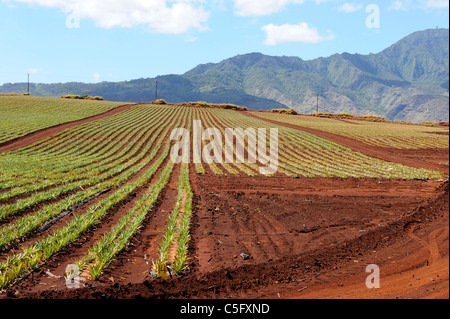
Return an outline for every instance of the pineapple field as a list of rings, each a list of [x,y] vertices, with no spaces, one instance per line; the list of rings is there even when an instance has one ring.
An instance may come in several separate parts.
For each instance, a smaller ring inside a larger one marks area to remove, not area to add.
[[[29,106],[41,110],[22,119],[14,119],[15,113],[26,97],[2,96],[0,102],[3,116],[0,137],[0,298],[138,298],[304,298],[339,297],[448,296],[448,127],[439,127],[318,118],[257,112],[198,104],[123,104],[100,101],[82,101],[51,99],[28,100]],[[384,288],[376,291],[358,288],[367,276],[365,266],[375,263],[384,269]],[[434,279],[418,281],[410,278],[412,271]],[[268,159],[275,149],[267,149],[276,142],[276,163]],[[266,174],[263,169],[269,163],[277,169]],[[181,150],[183,161],[172,160]],[[200,125],[202,130],[195,135],[195,126]],[[161,279],[159,265],[165,266]],[[268,147],[255,150],[261,143]]]

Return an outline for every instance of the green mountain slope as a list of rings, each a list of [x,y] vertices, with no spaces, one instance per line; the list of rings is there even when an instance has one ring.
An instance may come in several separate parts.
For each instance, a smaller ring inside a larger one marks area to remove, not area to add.
[[[320,112],[348,112],[356,115],[373,114],[383,116],[390,120],[400,120],[417,122],[428,121],[449,121],[449,29],[432,29],[413,33],[390,47],[376,54],[365,55],[344,53],[308,61],[295,57],[276,57],[255,53],[239,55],[215,64],[211,63],[200,65],[182,75],[167,75],[152,79],[140,79],[126,82],[89,84],[76,83],[54,84],[32,84],[31,94],[50,96],[56,96],[68,94],[77,94],[100,95],[109,100],[122,101],[152,101],[155,97],[155,85],[158,80],[158,97],[163,98],[170,102],[206,101],[214,103],[230,103],[242,105],[254,109],[293,108],[302,113],[316,112],[318,95]],[[24,92],[27,86],[23,84],[6,84],[0,87],[0,93]]]

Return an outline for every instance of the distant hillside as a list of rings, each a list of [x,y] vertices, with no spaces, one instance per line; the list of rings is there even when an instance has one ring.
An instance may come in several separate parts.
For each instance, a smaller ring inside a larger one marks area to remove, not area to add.
[[[293,108],[302,113],[316,112],[317,94],[320,98],[319,102],[320,112],[349,112],[356,115],[373,114],[383,116],[390,120],[400,120],[417,122],[428,121],[449,121],[449,29],[431,29],[414,33],[402,39],[390,47],[376,54],[364,55],[344,53],[308,61],[295,57],[276,57],[255,53],[237,56],[215,64],[211,63],[200,65],[182,75],[166,75],[151,79],[142,79],[116,83],[106,82],[95,84],[69,83],[59,84],[32,84],[31,91],[32,95],[54,96],[77,94],[99,95],[108,100],[141,102],[153,100],[156,80],[158,80],[159,97],[171,102],[207,101],[213,103],[233,103],[254,109]],[[0,85],[0,93],[14,92],[19,93],[26,91],[26,83]]]

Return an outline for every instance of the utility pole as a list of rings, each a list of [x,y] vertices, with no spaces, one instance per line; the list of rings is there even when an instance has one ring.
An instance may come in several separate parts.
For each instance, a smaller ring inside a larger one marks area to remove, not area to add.
[[[27,92],[29,95],[30,91],[30,75],[28,72],[28,79]]]
[[[155,101],[157,101],[158,87],[158,81],[156,81],[155,96]]]
[[[319,95],[321,94],[317,93],[317,108],[316,109],[318,113],[319,111]]]

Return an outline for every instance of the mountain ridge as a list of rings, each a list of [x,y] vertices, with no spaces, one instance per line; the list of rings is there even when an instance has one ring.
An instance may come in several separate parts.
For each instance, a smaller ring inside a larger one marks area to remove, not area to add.
[[[399,120],[416,122],[431,121],[449,121],[449,96],[448,92],[449,80],[449,29],[431,29],[412,33],[379,53],[367,55],[344,53],[309,60],[305,60],[295,56],[270,56],[257,52],[234,56],[217,63],[201,64],[183,74],[171,74],[150,78],[119,82],[105,82],[93,84],[75,83],[45,84],[32,84],[31,91],[32,95],[55,96],[70,94],[101,95],[107,100],[144,102],[153,100],[156,81],[158,81],[158,97],[174,103],[194,101],[205,101],[213,103],[233,103],[253,109],[268,110],[278,108],[293,108],[301,113],[311,113],[317,111],[317,96],[319,96],[319,112],[346,112],[358,115],[374,114],[385,117],[389,120]],[[0,93],[25,92],[24,83],[0,85]]]

